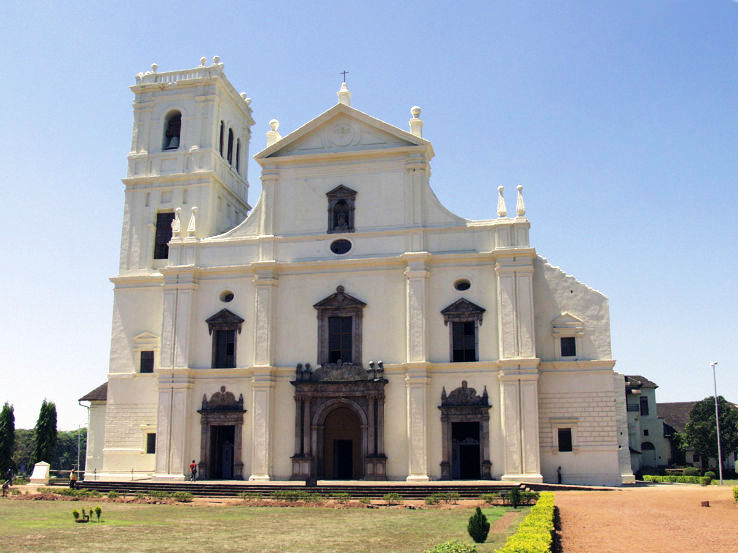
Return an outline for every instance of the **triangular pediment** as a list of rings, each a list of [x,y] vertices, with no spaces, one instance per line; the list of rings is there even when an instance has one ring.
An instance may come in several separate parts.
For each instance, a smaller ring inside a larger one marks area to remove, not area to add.
[[[442,310],[441,313],[444,317],[444,321],[446,325],[450,321],[454,322],[471,321],[477,320],[481,323],[485,309],[464,298],[460,298]]]
[[[430,143],[423,139],[344,104],[338,104],[254,156],[257,161],[261,159],[345,152],[388,149],[403,147],[415,147],[430,148]]]
[[[145,344],[154,343],[159,340],[159,336],[148,331],[144,331],[136,335],[133,339],[137,344]]]
[[[313,307],[318,310],[325,309],[357,308],[362,308],[366,306],[364,302],[345,293],[343,286],[338,286],[335,293],[315,304]]]
[[[237,329],[240,334],[242,324],[244,319],[225,308],[208,318],[206,322],[208,325],[210,334],[213,330],[230,329]]]
[[[347,198],[352,199],[356,196],[357,192],[349,188],[344,185],[340,185],[325,194],[329,199],[340,199]]]
[[[582,332],[584,328],[584,323],[580,318],[568,312],[564,312],[552,321],[552,329],[555,334],[568,333],[573,332],[577,334]]]

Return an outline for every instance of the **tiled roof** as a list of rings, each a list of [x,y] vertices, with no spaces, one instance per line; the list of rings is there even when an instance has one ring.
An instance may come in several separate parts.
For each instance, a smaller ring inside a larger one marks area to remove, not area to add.
[[[639,387],[656,388],[659,386],[653,382],[642,376],[636,375],[626,375],[626,383],[634,387]]]
[[[693,401],[689,402],[657,403],[657,409],[659,417],[664,419],[664,422],[679,432],[683,431],[689,419],[689,415],[692,409],[697,402]]]
[[[78,401],[107,401],[107,391],[108,383],[106,382],[99,386],[82,397]]]

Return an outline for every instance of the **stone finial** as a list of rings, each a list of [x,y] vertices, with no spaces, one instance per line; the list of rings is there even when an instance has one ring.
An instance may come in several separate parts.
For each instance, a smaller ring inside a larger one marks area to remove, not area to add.
[[[522,193],[523,187],[522,185],[517,185],[517,197],[516,210],[517,216],[521,217],[525,215],[526,211],[523,197]]]
[[[271,146],[280,140],[282,136],[278,132],[279,125],[279,121],[275,119],[271,119],[269,123],[270,129],[266,134],[267,138],[267,147]]]
[[[350,106],[351,98],[351,94],[347,86],[346,82],[343,82],[340,89],[337,93],[338,98],[338,102],[345,105]]]
[[[154,63],[152,63],[151,68],[152,72],[156,73],[158,68],[158,64]]]
[[[498,186],[498,198],[497,211],[498,217],[507,217],[507,211],[504,196],[503,194],[504,190],[504,186]]]
[[[421,108],[417,106],[413,106],[410,111],[411,111],[412,118],[409,122],[410,128],[413,135],[418,137],[422,137],[423,121],[419,117],[421,112]]]
[[[213,63],[217,65],[218,64],[219,64],[221,59],[219,55],[218,57],[217,55],[213,57]]]
[[[196,218],[198,210],[198,206],[193,206],[191,209],[191,216],[189,220],[187,230],[187,234],[190,238],[194,237],[197,229],[197,225]]]
[[[200,62],[201,66],[205,66],[207,62],[207,58],[203,56],[203,57],[200,58]]]
[[[172,233],[172,238],[176,239],[177,235],[181,232],[181,221],[180,217],[181,213],[181,208],[177,207],[175,210],[175,216],[171,223]]]

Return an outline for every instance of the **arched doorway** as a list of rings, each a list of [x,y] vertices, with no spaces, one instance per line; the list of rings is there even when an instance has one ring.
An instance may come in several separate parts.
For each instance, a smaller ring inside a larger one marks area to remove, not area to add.
[[[323,477],[330,479],[356,479],[361,478],[362,467],[361,444],[362,434],[360,421],[356,414],[348,407],[336,407],[326,417],[323,430]]]

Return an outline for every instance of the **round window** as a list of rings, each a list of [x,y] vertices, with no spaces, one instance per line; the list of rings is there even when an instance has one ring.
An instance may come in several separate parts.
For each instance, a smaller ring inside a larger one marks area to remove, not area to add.
[[[349,252],[352,248],[352,244],[349,240],[343,239],[339,239],[332,242],[330,246],[331,251],[336,254],[345,254]]]
[[[461,280],[457,280],[454,284],[454,288],[459,291],[464,291],[468,290],[471,286],[471,284],[469,280],[465,279],[459,279]]]
[[[234,298],[234,294],[232,291],[226,290],[220,293],[220,301],[225,302],[231,302]]]

